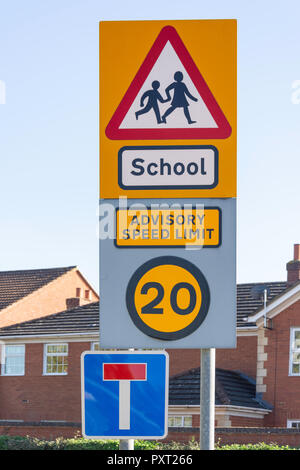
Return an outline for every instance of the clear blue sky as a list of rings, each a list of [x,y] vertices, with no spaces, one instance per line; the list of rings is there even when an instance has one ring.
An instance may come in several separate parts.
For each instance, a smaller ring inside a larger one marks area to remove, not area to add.
[[[285,280],[285,263],[292,258],[293,243],[300,242],[300,162],[300,106],[292,103],[292,83],[300,78],[300,4],[298,0],[274,1],[209,0],[155,0],[149,1],[97,0],[0,1],[0,79],[6,83],[6,105],[0,105],[0,193],[1,199],[0,270],[77,265],[94,286],[98,285],[97,207],[98,203],[98,22],[102,20],[238,18],[238,282]]]

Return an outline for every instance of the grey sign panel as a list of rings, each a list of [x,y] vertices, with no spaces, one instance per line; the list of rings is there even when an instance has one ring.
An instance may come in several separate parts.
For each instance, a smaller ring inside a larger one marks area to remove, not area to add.
[[[236,199],[202,199],[158,200],[140,199],[128,201],[128,208],[139,205],[149,208],[154,203],[172,207],[175,203],[182,205],[190,205],[207,209],[218,208],[221,215],[219,230],[220,243],[215,246],[200,247],[189,244],[185,247],[181,244],[175,245],[172,238],[172,246],[144,246],[140,245],[121,247],[112,236],[112,230],[106,227],[110,237],[100,240],[100,346],[105,349],[149,348],[153,349],[168,348],[234,348],[236,344]],[[102,200],[101,221],[110,213],[116,216],[118,207],[118,200]]]

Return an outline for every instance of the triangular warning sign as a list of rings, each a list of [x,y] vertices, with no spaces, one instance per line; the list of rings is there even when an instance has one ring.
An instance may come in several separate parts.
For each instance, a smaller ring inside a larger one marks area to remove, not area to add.
[[[217,102],[182,41],[174,27],[166,26],[161,31],[106,128],[107,137],[114,140],[157,140],[180,139],[224,139],[229,137],[231,133],[231,127]]]

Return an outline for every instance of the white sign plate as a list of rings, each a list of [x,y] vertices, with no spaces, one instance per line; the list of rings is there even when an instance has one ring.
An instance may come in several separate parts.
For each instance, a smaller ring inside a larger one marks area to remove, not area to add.
[[[214,188],[218,182],[218,152],[217,148],[211,145],[197,145],[189,146],[130,146],[121,148],[119,152],[119,186],[124,189],[164,189],[168,188],[173,189],[195,189]]]

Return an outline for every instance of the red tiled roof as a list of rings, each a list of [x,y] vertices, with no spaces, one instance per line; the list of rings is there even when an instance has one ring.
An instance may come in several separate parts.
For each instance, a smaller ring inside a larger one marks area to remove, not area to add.
[[[61,276],[67,272],[75,268],[76,266],[70,267],[55,268],[43,269],[24,270],[12,271],[0,271],[0,310],[1,310],[21,299],[38,289],[46,285],[50,282]]]

